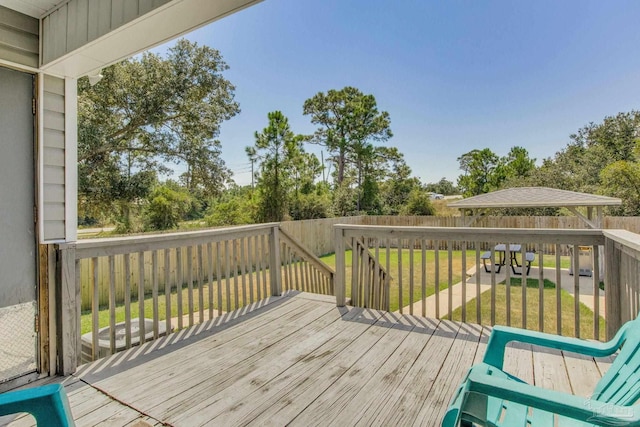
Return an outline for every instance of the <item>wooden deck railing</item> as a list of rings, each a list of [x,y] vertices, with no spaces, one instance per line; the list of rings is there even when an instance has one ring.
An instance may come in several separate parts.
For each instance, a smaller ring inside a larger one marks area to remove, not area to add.
[[[336,262],[336,296],[338,306],[346,304],[349,297],[352,305],[418,315],[492,325],[498,323],[588,338],[605,339],[604,321],[605,309],[600,302],[614,293],[607,288],[606,294],[600,289],[601,247],[609,240],[601,230],[509,229],[335,225]],[[591,253],[592,277],[569,276],[568,264],[578,271],[586,245]],[[362,263],[371,263],[370,259],[386,268],[385,276],[366,277],[374,271],[360,268]],[[622,276],[628,280],[627,293],[638,297],[638,280],[627,274]],[[498,274],[494,267],[501,255],[494,248],[499,244],[505,244],[504,256],[507,261]],[[520,266],[528,258],[533,260],[531,270],[516,266],[510,268],[509,261],[513,256]],[[611,308],[608,300],[606,321],[609,329],[619,327],[619,321],[610,318]],[[638,268],[638,261],[629,254],[619,262],[633,267]],[[363,244],[369,250],[348,252],[348,248]],[[637,312],[638,302],[620,319],[625,319]],[[619,234],[617,246],[624,245],[629,252],[631,236],[623,244]],[[377,294],[390,295],[386,301],[370,297]],[[489,272],[484,271],[483,260],[488,265]],[[640,236],[629,233],[638,243]],[[512,250],[515,245],[521,245],[517,253]],[[626,252],[617,250],[616,257]],[[634,257],[640,252],[633,250]]]
[[[279,223],[264,224],[199,231],[88,240],[58,245],[61,291],[61,325],[68,325],[62,348],[72,372],[74,361],[87,362],[164,335],[205,321],[291,289],[333,295],[333,271],[297,241],[279,228]]]
[[[640,235],[624,230],[602,230],[605,237],[605,280],[607,324],[607,335],[612,337],[623,323],[636,318],[640,309]]]

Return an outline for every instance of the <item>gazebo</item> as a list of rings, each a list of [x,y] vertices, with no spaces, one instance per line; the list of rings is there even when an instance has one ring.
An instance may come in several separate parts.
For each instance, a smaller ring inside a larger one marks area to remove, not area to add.
[[[475,196],[449,203],[449,207],[461,209],[464,226],[470,226],[481,216],[485,214],[487,210],[503,208],[542,208],[555,207],[567,209],[587,224],[588,228],[602,228],[603,222],[603,206],[618,206],[622,203],[621,199],[605,196],[570,191],[544,187],[517,187],[492,192]],[[576,208],[586,207],[586,216]],[[466,213],[469,209],[473,212],[471,217],[467,218]],[[594,207],[596,214],[594,218]]]

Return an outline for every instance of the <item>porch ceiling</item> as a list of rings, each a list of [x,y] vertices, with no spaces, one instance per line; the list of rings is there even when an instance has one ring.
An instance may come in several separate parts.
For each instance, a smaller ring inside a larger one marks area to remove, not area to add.
[[[41,18],[49,11],[53,9],[58,5],[65,2],[60,0],[0,0],[0,5],[35,18]]]

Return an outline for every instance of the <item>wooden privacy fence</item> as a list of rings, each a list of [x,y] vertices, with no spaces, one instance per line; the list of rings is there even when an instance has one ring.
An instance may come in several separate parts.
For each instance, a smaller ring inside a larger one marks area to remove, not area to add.
[[[606,243],[602,230],[505,229],[335,225],[336,256],[336,296],[338,306],[344,305],[349,297],[351,305],[417,315],[493,325],[497,323],[573,336],[599,339],[604,338],[604,308],[600,300],[605,297],[599,286],[600,247]],[[562,267],[560,246],[573,248],[570,263],[579,267],[586,246],[591,257],[592,277],[569,276],[568,270]],[[372,263],[384,267],[385,274],[375,275],[376,269],[361,268]],[[549,257],[542,248],[549,245],[556,246],[555,255]],[[348,247],[363,245],[368,250],[348,251]],[[607,303],[607,322],[611,308]],[[437,242],[432,247],[427,242]]]
[[[61,301],[69,306],[69,312],[76,312],[77,344],[76,352],[83,362],[105,356],[182,328],[197,324],[288,290],[297,290],[330,295],[334,294],[333,271],[291,236],[280,230],[277,223],[200,231],[104,239],[84,240],[76,243],[59,245],[61,269],[73,274],[65,274],[78,297],[76,301]]]
[[[396,226],[458,227],[463,227],[462,217],[410,216],[355,216],[351,217],[332,218],[282,222],[280,227],[301,242],[312,252],[318,256],[334,252],[334,237],[332,227],[337,224]],[[549,216],[545,217],[531,216],[486,216],[481,218],[475,223],[473,228],[516,228],[557,229],[585,229],[586,225],[578,218],[574,216]],[[640,217],[605,217],[603,228],[608,229],[624,229],[636,233],[640,233]],[[547,245],[545,254],[554,255],[555,245]],[[561,255],[569,255],[567,246],[561,246]]]

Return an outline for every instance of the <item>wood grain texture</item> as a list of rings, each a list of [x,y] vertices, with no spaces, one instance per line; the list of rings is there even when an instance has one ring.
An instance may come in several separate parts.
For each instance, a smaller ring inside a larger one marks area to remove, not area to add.
[[[482,360],[491,328],[470,324],[350,307],[336,307],[334,297],[290,291],[265,304],[225,315],[167,337],[81,367],[78,373],[65,381],[74,416],[80,425],[132,426],[139,422],[155,425],[290,425],[294,426],[333,425],[438,425],[455,389],[470,366]],[[586,397],[611,362],[610,358],[597,360],[518,344],[507,347],[505,369],[527,382]],[[15,426],[30,425],[27,419],[21,418]]]

